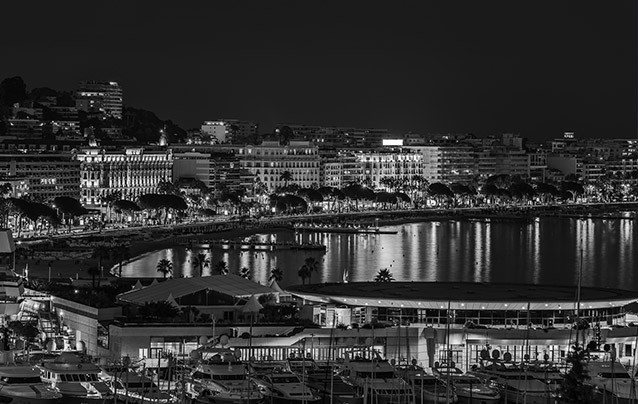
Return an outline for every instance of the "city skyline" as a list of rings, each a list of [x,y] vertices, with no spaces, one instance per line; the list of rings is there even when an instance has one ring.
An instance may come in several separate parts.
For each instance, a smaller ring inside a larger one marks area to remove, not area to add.
[[[5,24],[6,61],[0,68],[0,77],[22,76],[30,89],[43,86],[72,91],[82,80],[114,80],[123,85],[125,105],[149,110],[186,128],[198,127],[203,121],[223,117],[259,122],[261,133],[271,132],[277,122],[317,125],[387,128],[395,136],[410,131],[418,133],[475,133],[480,136],[510,132],[538,141],[559,137],[565,131],[574,131],[578,137],[627,138],[636,137],[636,5],[631,1],[598,6],[590,2],[564,2],[552,5],[552,9],[500,2],[456,5],[413,4],[383,7],[376,3],[353,3],[315,7],[291,3],[201,4],[188,8],[139,2],[132,6],[94,4],[90,10],[76,1],[53,5],[36,2],[29,10],[29,30],[20,29],[14,18]],[[47,22],[63,15],[74,24],[57,24],[52,32]],[[6,9],[16,15],[26,12],[25,5],[13,4]]]

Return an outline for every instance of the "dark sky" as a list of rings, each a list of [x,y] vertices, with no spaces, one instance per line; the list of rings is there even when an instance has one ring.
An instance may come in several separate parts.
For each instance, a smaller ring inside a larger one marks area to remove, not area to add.
[[[421,133],[470,132],[482,135],[513,131],[535,140],[560,136],[564,130],[574,130],[579,137],[637,137],[637,4],[636,0],[592,1],[526,0],[488,1],[341,1],[337,2],[281,1],[44,1],[2,3],[0,30],[0,79],[20,74],[30,88],[43,86],[71,90],[83,79],[116,80],[125,88],[125,105],[152,110],[163,119],[172,119],[184,128],[196,127],[205,119],[234,118],[257,121],[263,132],[270,131],[277,122],[388,128],[398,135],[408,131]]]

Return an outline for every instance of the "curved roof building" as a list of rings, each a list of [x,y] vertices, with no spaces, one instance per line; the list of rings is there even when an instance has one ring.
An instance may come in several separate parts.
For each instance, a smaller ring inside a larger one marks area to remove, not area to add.
[[[475,310],[569,310],[575,308],[577,299],[577,288],[573,286],[454,282],[359,282],[355,283],[334,283],[299,285],[288,288],[293,294],[311,301],[356,306],[368,306],[392,308]],[[613,289],[581,287],[580,294],[581,309],[605,309],[621,307],[638,300],[638,292]]]

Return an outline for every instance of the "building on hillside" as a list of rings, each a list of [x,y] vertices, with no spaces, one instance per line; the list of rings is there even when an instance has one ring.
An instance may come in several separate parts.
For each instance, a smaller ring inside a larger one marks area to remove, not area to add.
[[[319,185],[321,180],[320,175],[320,169],[321,159],[318,153],[318,147],[307,141],[291,141],[289,145],[283,146],[276,141],[264,141],[263,144],[257,146],[249,145],[239,149],[238,155],[240,162],[240,167],[247,170],[264,184],[270,192],[289,183],[294,183],[303,188],[307,188],[313,185]],[[286,172],[290,174],[290,179],[285,179],[282,175]]]
[[[6,135],[18,139],[41,139],[43,135],[43,129],[44,125],[42,121],[35,119],[8,119],[7,121],[8,125]]]
[[[122,119],[123,103],[123,90],[117,82],[112,81],[108,82],[96,81],[82,81],[79,86],[76,92],[76,106],[77,110],[93,114],[110,117],[118,119]]]
[[[98,148],[84,148],[76,156],[80,164],[80,196],[83,206],[96,207],[102,205],[102,199],[112,192],[119,191],[124,199],[134,200],[141,195],[151,193],[156,193],[158,184],[163,181],[172,181],[173,167],[173,154],[171,150],[152,151],[139,147],[135,148],[126,148],[122,151],[108,151]]]
[[[257,136],[258,126],[257,124],[253,122],[234,119],[219,119],[214,121],[205,121],[201,126],[200,130],[202,134],[209,136],[214,143],[229,143],[238,142],[243,143],[244,140],[253,139]]]
[[[328,147],[378,147],[382,146],[383,140],[391,137],[387,129],[373,128],[333,127],[328,127],[308,125],[284,124],[278,124],[275,131],[278,136],[290,136],[289,140],[302,140],[312,142],[321,148]],[[285,134],[289,129],[290,133]]]
[[[16,182],[20,184],[26,182],[26,189],[21,185],[21,191],[23,195],[27,194],[36,201],[50,202],[57,197],[65,196],[78,199],[80,195],[80,165],[71,153],[41,153],[39,154],[0,154],[0,176],[7,182]]]

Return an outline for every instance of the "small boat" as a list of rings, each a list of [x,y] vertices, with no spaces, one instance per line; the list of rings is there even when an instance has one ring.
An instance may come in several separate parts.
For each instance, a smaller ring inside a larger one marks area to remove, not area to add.
[[[34,366],[20,365],[2,365],[0,368],[0,403],[25,404],[55,404],[61,402],[62,394],[42,381],[40,377],[40,370]]]
[[[264,397],[264,402],[268,404],[308,404],[318,403],[322,399],[317,395],[315,395],[311,389],[302,381],[298,375],[287,371],[274,372],[267,374],[258,374],[253,376],[253,380]]]
[[[445,366],[438,366],[433,369],[433,374],[439,378],[443,383],[452,385],[455,389],[456,394],[458,398],[458,403],[469,404],[495,404],[500,402],[501,397],[498,391],[487,386],[477,377],[469,374],[464,373],[459,369],[455,367]]]
[[[63,396],[61,401],[65,404],[110,404],[114,402],[114,395],[109,387],[99,377],[101,370],[97,365],[82,360],[76,353],[64,352],[58,356],[55,360],[48,362],[44,362],[39,366],[42,373],[42,380],[51,387],[58,389]]]
[[[186,385],[186,392],[188,396],[200,403],[231,404],[255,404],[262,401],[263,397],[259,390],[249,377],[248,370],[244,363],[239,360],[238,356],[231,348],[223,348],[207,347],[200,350],[201,361],[195,368]]]

